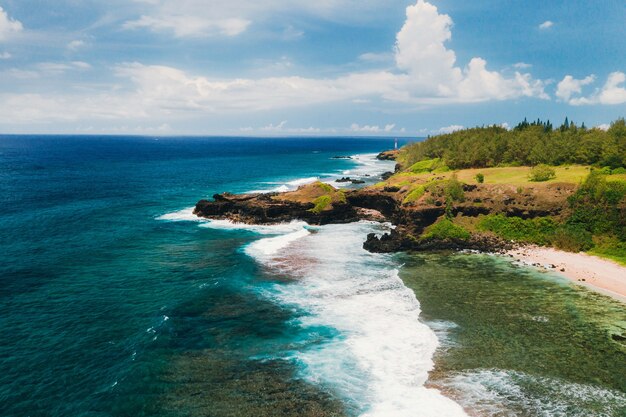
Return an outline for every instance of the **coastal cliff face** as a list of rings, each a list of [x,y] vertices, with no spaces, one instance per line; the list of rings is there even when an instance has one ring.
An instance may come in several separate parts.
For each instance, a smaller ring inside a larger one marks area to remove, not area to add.
[[[301,186],[298,190],[284,193],[252,194],[235,195],[227,193],[214,195],[212,201],[202,200],[197,203],[194,213],[201,217],[251,224],[268,224],[302,220],[314,225],[352,222],[362,220],[387,221],[397,227],[390,233],[382,236],[370,235],[364,244],[365,249],[376,252],[389,252],[410,250],[471,249],[486,251],[499,251],[512,248],[512,244],[489,234],[473,234],[467,237],[424,237],[424,233],[429,227],[444,218],[466,218],[471,220],[483,215],[500,214],[528,219],[548,216],[559,217],[567,207],[567,198],[574,193],[576,187],[571,184],[541,184],[523,189],[504,185],[480,184],[476,185],[464,184],[455,200],[446,195],[444,184],[428,178],[427,186],[417,190],[420,195],[415,197],[416,183],[401,186],[385,183],[363,189],[343,191],[326,184],[318,182]]]

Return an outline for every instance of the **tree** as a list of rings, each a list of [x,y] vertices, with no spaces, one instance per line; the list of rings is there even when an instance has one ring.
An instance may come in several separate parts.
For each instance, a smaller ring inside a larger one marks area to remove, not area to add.
[[[556,173],[554,169],[549,166],[544,164],[540,164],[532,168],[529,176],[529,180],[535,182],[542,182],[547,181],[556,177]]]

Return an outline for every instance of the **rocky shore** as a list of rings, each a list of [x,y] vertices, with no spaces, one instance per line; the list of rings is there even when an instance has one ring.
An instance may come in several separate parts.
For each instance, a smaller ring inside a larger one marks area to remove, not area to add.
[[[482,184],[476,185],[463,185],[464,199],[451,204],[444,195],[438,195],[436,191],[427,193],[427,197],[411,203],[406,203],[406,194],[399,186],[371,187],[355,190],[339,190],[327,184],[316,182],[302,186],[295,191],[280,193],[234,195],[227,193],[213,195],[213,201],[202,200],[197,203],[194,213],[201,217],[250,224],[269,224],[301,220],[313,225],[353,222],[363,220],[390,222],[396,227],[391,233],[381,236],[369,235],[364,243],[365,249],[375,252],[418,251],[449,249],[466,249],[493,252],[504,252],[513,248],[516,244],[488,234],[472,234],[468,239],[446,238],[422,238],[423,233],[427,228],[446,216],[453,217],[474,218],[481,215],[500,213],[525,219],[547,216],[559,216],[566,205],[566,198],[573,193],[575,187],[567,184],[550,184],[535,190],[531,189],[520,192],[512,187]]]

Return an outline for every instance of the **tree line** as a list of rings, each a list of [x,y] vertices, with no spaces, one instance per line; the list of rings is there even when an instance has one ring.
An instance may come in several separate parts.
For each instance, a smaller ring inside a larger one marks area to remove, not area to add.
[[[626,167],[626,121],[622,118],[613,122],[608,130],[593,128],[589,129],[583,124],[579,126],[566,118],[559,128],[554,128],[550,121],[537,120],[529,123],[526,119],[511,130],[496,125],[472,128],[427,138],[426,140],[407,145],[402,150],[401,162],[408,167],[419,161],[436,158],[441,158],[450,169],[476,168],[502,166],[532,166],[540,164],[556,165],[573,164],[590,165],[613,168]]]

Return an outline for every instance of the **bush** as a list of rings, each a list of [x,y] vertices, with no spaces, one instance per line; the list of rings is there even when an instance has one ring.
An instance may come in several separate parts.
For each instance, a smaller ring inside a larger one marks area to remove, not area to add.
[[[463,189],[463,185],[458,179],[456,174],[453,174],[446,182],[444,186],[445,194],[447,202],[456,202],[454,201],[463,202],[465,199],[464,191]]]
[[[626,266],[626,242],[622,242],[616,236],[603,236],[601,237],[594,237],[594,242],[595,246],[591,252],[592,254],[608,258],[618,262]]]
[[[618,167],[620,168],[613,169],[611,173],[611,174],[616,175],[621,175],[626,174],[626,168],[622,167]]]
[[[475,177],[475,178],[478,183],[484,183],[484,175],[482,173],[478,173]]]
[[[591,233],[581,227],[576,226],[566,225],[556,230],[552,238],[552,244],[557,248],[571,252],[577,252],[590,250],[594,246]]]
[[[425,240],[430,239],[445,239],[468,240],[471,235],[467,230],[460,226],[456,225],[448,218],[444,218],[427,228],[421,238]]]
[[[547,181],[556,177],[556,173],[554,169],[547,165],[543,164],[539,164],[531,169],[529,176],[529,180],[535,182],[542,182]]]
[[[543,245],[549,244],[554,233],[558,226],[556,222],[550,217],[540,217],[532,219],[523,219],[519,217],[507,217],[501,214],[496,215],[489,215],[482,218],[479,222],[477,226],[479,230],[493,232],[498,236],[507,240],[512,240]]]
[[[605,176],[597,171],[592,171],[584,182],[578,189],[574,195],[570,196],[568,200],[571,210],[571,214],[567,221],[567,225],[582,228],[595,235],[614,234],[622,241],[626,241],[626,218],[622,207],[626,198],[626,181],[607,181]]]

